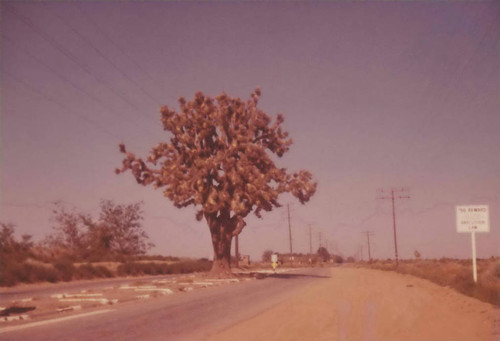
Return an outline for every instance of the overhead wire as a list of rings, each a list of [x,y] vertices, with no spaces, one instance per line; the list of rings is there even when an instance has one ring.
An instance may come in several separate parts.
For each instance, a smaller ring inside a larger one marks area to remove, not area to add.
[[[58,101],[46,94],[40,91],[37,87],[33,86],[24,80],[14,75],[7,70],[3,70],[3,73],[7,75],[31,90],[41,96],[46,100],[55,104],[68,112],[73,114],[81,119],[90,125],[96,128],[102,132],[118,140],[123,140],[119,136],[115,134],[95,121],[90,119],[84,115],[78,113],[67,106]]]
[[[135,65],[135,67],[139,70],[145,75],[153,82],[158,85],[157,80],[148,72],[133,58],[117,43],[112,39],[100,25],[96,20],[83,9],[81,7],[80,3],[77,2],[75,6],[82,15],[100,34],[124,56]]]
[[[4,34],[3,37],[4,41],[6,41],[14,47],[36,61],[41,64],[51,72],[61,79],[63,81],[78,91],[82,93],[100,105],[109,112],[114,111],[113,109],[109,107],[106,103],[85,89],[81,87],[63,74],[43,61],[43,60],[27,50],[23,48],[18,44],[16,43],[8,36]]]
[[[126,96],[119,91],[109,85],[109,83],[102,78],[98,76],[94,73],[86,66],[79,62],[77,58],[73,54],[63,47],[48,35],[41,29],[34,24],[32,20],[18,13],[14,10],[8,6],[3,5],[3,8],[12,14],[53,46],[74,63],[77,65],[89,75],[94,78],[97,82],[102,84],[112,92],[135,109],[139,110],[139,107],[128,99]],[[145,116],[149,118],[149,116]]]
[[[56,17],[65,25],[76,35],[89,46],[100,56],[105,60],[119,73],[130,82],[134,84],[140,91],[155,103],[155,104],[160,105],[160,101],[155,98],[148,92],[137,82],[126,73],[122,69],[97,47],[86,37],[80,32],[62,16],[55,11],[51,11],[48,4],[44,3],[45,6],[52,15]]]

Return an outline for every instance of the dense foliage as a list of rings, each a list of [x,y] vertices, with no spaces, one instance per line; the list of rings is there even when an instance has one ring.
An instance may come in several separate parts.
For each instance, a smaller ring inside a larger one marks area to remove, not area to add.
[[[109,200],[103,200],[100,204],[101,212],[97,220],[90,216],[73,210],[69,210],[61,204],[57,204],[53,212],[54,230],[44,241],[45,246],[51,249],[54,254],[64,254],[74,260],[111,260],[123,257],[140,255],[144,254],[153,244],[148,241],[148,237],[142,227],[142,203],[126,204],[116,204]]]
[[[192,205],[197,208],[197,220],[205,218],[210,229],[214,251],[214,271],[229,271],[231,241],[245,226],[244,218],[253,211],[259,218],[262,211],[269,211],[279,206],[278,197],[281,193],[289,192],[299,199],[301,203],[307,202],[316,190],[316,184],[312,182],[312,175],[306,171],[288,174],[284,168],[277,168],[271,155],[282,157],[293,143],[281,126],[285,119],[281,113],[273,123],[270,117],[257,107],[261,91],[257,89],[248,101],[230,97],[224,93],[213,99],[198,91],[192,101],[187,101],[183,98],[179,99],[180,111],[176,112],[165,106],[161,108],[161,119],[164,129],[170,137],[170,142],[162,142],[153,147],[148,158],[144,160],[127,151],[125,145],[120,144],[120,151],[126,155],[119,173],[130,170],[139,184],[163,188],[164,195],[173,202],[176,207],[181,208]]]

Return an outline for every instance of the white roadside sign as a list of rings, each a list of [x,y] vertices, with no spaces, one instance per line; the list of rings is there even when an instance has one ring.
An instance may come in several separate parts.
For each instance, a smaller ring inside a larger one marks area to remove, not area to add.
[[[470,205],[468,206],[456,206],[456,214],[457,232],[461,233],[474,232],[489,232],[490,229],[489,224],[489,212],[488,205]]]
[[[474,283],[477,283],[476,249],[475,234],[477,232],[489,232],[489,209],[488,205],[470,205],[466,206],[456,206],[456,218],[457,232],[462,233],[471,233],[472,252],[473,274]]]

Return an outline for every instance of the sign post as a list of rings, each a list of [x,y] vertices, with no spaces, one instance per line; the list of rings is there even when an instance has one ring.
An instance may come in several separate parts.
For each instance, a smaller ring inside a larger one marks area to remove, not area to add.
[[[473,278],[475,283],[477,283],[477,274],[476,255],[476,250],[475,235],[475,231],[472,231],[471,233],[472,249],[472,253],[473,271]]]
[[[475,232],[489,232],[489,209],[488,205],[470,205],[468,206],[456,206],[456,215],[457,233],[471,233],[472,253],[473,275],[474,282],[477,283],[477,276],[476,253]]]

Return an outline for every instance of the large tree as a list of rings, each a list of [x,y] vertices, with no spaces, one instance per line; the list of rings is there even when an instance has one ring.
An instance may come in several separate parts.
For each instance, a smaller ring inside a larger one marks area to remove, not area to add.
[[[214,253],[213,273],[230,273],[230,258],[232,238],[240,233],[245,225],[244,218],[253,211],[260,218],[262,210],[270,211],[275,207],[280,207],[278,195],[286,191],[292,194],[302,203],[307,202],[316,190],[316,183],[313,183],[311,173],[304,171],[288,174],[285,168],[276,167],[272,154],[280,157],[288,151],[292,141],[281,127],[284,120],[283,115],[279,114],[273,124],[270,117],[257,107],[261,91],[257,89],[246,102],[238,98],[232,98],[224,93],[214,98],[209,97],[200,92],[196,93],[192,101],[186,101],[183,97],[179,99],[180,109],[179,113],[165,106],[161,107],[161,121],[170,138],[170,142],[163,142],[153,147],[148,158],[144,160],[127,151],[124,144],[120,144],[120,151],[126,154],[122,168],[115,171],[119,173],[131,170],[138,183],[164,189],[164,195],[172,201],[176,207],[181,208],[193,205],[197,208],[196,218],[200,220],[206,218],[211,234]]]

